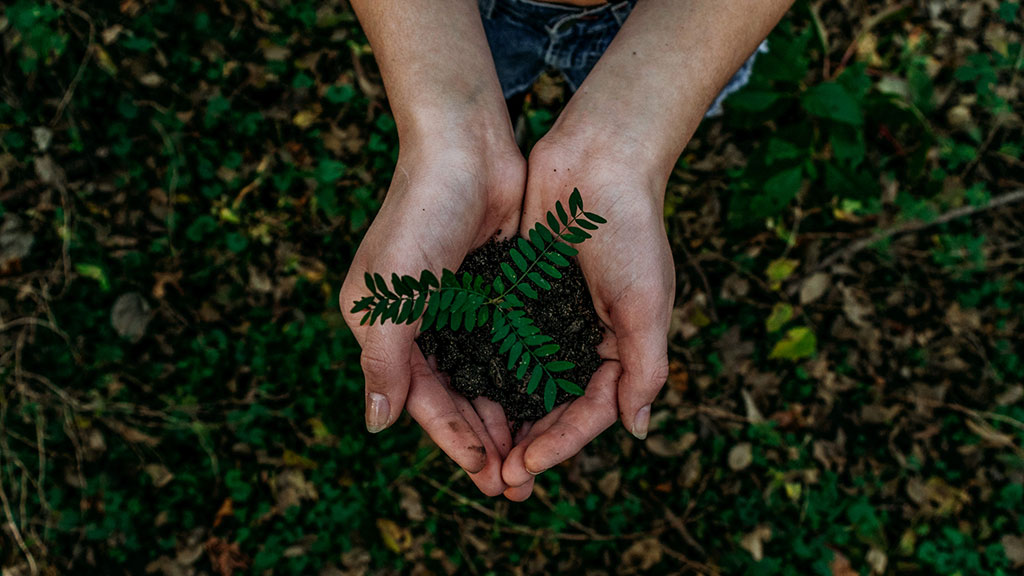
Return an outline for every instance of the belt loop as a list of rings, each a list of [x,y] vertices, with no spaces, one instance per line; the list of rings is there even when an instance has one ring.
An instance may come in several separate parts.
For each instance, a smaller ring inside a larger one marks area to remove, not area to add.
[[[492,16],[495,8],[496,0],[478,0],[479,9],[481,13],[482,18],[486,19],[490,19]]]
[[[625,21],[631,12],[635,4],[636,0],[624,0],[612,6],[611,11],[617,22],[620,26],[624,24]]]

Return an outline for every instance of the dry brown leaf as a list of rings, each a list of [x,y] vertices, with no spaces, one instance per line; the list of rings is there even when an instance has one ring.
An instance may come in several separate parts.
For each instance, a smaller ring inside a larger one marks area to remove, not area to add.
[[[871,566],[872,574],[879,575],[885,574],[888,563],[888,558],[885,552],[880,549],[872,547],[866,555],[866,562]]]
[[[274,478],[272,485],[276,499],[276,508],[280,513],[292,507],[301,505],[303,500],[318,500],[318,493],[314,484],[306,479],[302,470],[297,468],[290,468],[278,473]]]
[[[234,516],[233,506],[233,502],[231,498],[226,498],[218,510],[214,518],[213,527],[215,528],[220,525],[224,518],[230,516]]]
[[[731,469],[735,471],[740,471],[750,466],[753,461],[752,445],[748,442],[743,442],[734,446],[730,451],[728,455],[728,464]]]
[[[1024,566],[1024,536],[1019,536],[1007,534],[1002,537],[1001,541],[1006,557],[1013,565],[1016,568]]]
[[[144,469],[151,479],[156,488],[160,488],[170,483],[174,476],[167,467],[162,464],[156,463],[145,465]]]
[[[816,301],[826,293],[831,284],[830,275],[820,272],[812,275],[803,282],[800,289],[800,304],[803,305]]]
[[[409,520],[415,522],[420,522],[425,521],[426,517],[419,493],[415,489],[410,486],[404,484],[399,486],[399,491],[401,495],[399,505],[405,512]]]
[[[230,543],[219,537],[211,537],[206,543],[206,549],[208,553],[211,564],[215,573],[221,576],[232,576],[236,570],[246,570],[249,566],[250,560],[248,556],[241,551],[238,543]]]
[[[598,488],[607,498],[611,499],[618,490],[621,483],[621,468],[614,468],[614,469],[605,474],[598,482]]]
[[[697,437],[696,433],[689,432],[676,439],[671,440],[662,434],[653,435],[646,440],[644,444],[649,451],[656,455],[663,457],[675,457],[684,453],[696,443]]]
[[[766,525],[760,525],[751,532],[743,536],[740,542],[740,546],[751,554],[752,558],[759,563],[764,558],[763,549],[764,543],[770,541],[772,537],[772,531],[770,526]]]
[[[627,573],[637,572],[644,573],[648,572],[652,568],[661,561],[664,553],[661,543],[655,538],[646,538],[635,542],[623,553],[621,561],[624,569]]]
[[[859,576],[858,571],[854,570],[849,559],[838,551],[833,549],[833,558],[830,564],[830,569],[833,576]]]

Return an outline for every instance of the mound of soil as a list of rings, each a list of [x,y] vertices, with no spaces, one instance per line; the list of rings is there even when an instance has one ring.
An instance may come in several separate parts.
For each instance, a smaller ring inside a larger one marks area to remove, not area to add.
[[[483,396],[500,403],[510,423],[518,424],[539,419],[545,414],[543,399],[543,382],[533,394],[526,394],[529,372],[525,379],[516,379],[514,372],[506,369],[508,355],[499,353],[499,343],[491,343],[489,324],[471,331],[432,328],[419,335],[417,342],[426,356],[434,355],[439,369],[449,375],[451,387],[469,399]],[[575,363],[575,368],[560,375],[584,388],[601,363],[596,347],[602,339],[602,329],[581,271],[574,260],[569,267],[560,269],[564,277],[556,280],[550,278],[551,290],[541,292],[538,300],[523,299],[525,311],[542,333],[551,336],[561,350],[547,360],[567,360]],[[515,240],[501,242],[491,241],[468,255],[457,273],[468,272],[482,276],[490,283],[501,272],[499,263],[506,260]],[[555,401],[557,405],[576,397],[560,389]]]

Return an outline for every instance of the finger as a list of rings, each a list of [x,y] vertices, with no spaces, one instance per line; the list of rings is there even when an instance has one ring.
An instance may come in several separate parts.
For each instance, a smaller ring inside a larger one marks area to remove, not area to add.
[[[472,405],[483,423],[488,435],[495,445],[501,458],[505,458],[512,446],[511,431],[506,417],[500,404],[484,397],[478,397],[472,401]]]
[[[467,421],[455,403],[448,391],[429,369],[421,352],[412,355],[411,369],[412,376],[406,408],[410,414],[420,425],[432,440],[457,464],[471,474],[482,471],[487,463],[487,451],[478,435]]]
[[[505,459],[502,469],[503,480],[510,486],[521,486],[533,480],[534,475],[525,468],[524,457],[526,450],[532,441],[553,425],[557,420],[568,408],[570,403],[566,403],[556,407],[541,419],[531,424],[523,425],[529,427],[525,432],[521,431],[517,436],[517,442]]]
[[[523,458],[525,470],[535,475],[548,469],[573,456],[616,421],[618,413],[616,398],[616,386],[621,374],[619,363],[612,361],[604,363],[592,377],[584,396],[573,401],[565,412],[545,431],[533,440],[526,449]]]
[[[532,477],[528,482],[520,486],[510,487],[505,490],[504,495],[508,500],[516,502],[522,502],[529,498],[532,494],[535,481]]]
[[[416,327],[410,326],[378,326],[366,331],[364,338],[360,360],[365,379],[366,407],[365,417],[367,429],[372,433],[380,432],[390,426],[402,412],[410,386],[410,359],[416,345],[414,339]],[[415,352],[419,354],[417,347]]]
[[[666,311],[664,321],[650,320],[661,315],[659,310],[650,310],[645,322],[639,321],[636,307],[628,304],[616,306],[612,311],[613,323],[616,329],[619,356],[622,366],[622,375],[618,388],[618,401],[620,417],[626,429],[639,439],[645,439],[648,432],[652,402],[667,380],[668,372],[667,333],[670,312]]]
[[[503,460],[510,444],[508,427],[501,406],[485,398],[479,397],[471,402],[450,388],[450,377],[445,373],[438,370],[435,357],[431,356],[425,359],[430,371],[443,386],[466,421],[483,444],[486,454],[486,461],[483,468],[478,472],[468,474],[470,478],[484,494],[492,497],[501,493],[507,486],[502,482],[500,472]],[[500,444],[495,439],[490,430],[492,427],[500,438],[505,438]],[[500,435],[504,423],[504,437]]]
[[[453,401],[466,421],[483,444],[485,455],[485,465],[480,471],[469,473],[469,477],[474,483],[486,496],[493,497],[499,495],[507,488],[501,477],[502,457],[479,415],[472,404],[466,398],[447,389]]]

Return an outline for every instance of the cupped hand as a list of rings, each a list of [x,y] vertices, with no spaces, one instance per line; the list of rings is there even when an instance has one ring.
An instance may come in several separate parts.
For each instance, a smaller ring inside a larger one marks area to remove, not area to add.
[[[382,206],[357,251],[340,292],[340,305],[345,319],[362,348],[361,363],[366,383],[366,424],[369,432],[378,432],[395,423],[404,406],[442,450],[461,466],[486,495],[498,495],[506,488],[500,473],[502,462],[511,447],[510,428],[499,405],[481,397],[471,402],[455,392],[431,369],[415,341],[420,322],[410,325],[380,324],[360,325],[361,314],[351,314],[353,303],[368,294],[364,282],[364,272],[418,276],[426,268],[439,275],[443,268],[455,270],[469,252],[493,237],[509,237],[517,232],[527,168],[510,135],[507,147],[461,146],[440,136],[422,145],[403,143],[392,183]]]
[[[523,500],[531,494],[534,476],[573,456],[618,419],[636,438],[646,438],[652,402],[668,377],[667,336],[674,297],[675,278],[674,265],[664,225],[663,204],[667,176],[643,169],[642,150],[612,150],[586,139],[564,136],[554,129],[531,151],[521,229],[528,230],[560,199],[565,205],[574,187],[580,190],[586,210],[601,215],[608,221],[580,246],[578,260],[606,335],[598,350],[606,361],[591,379],[584,396],[562,405],[523,431],[503,464],[502,479],[509,487],[504,494],[511,500]]]

